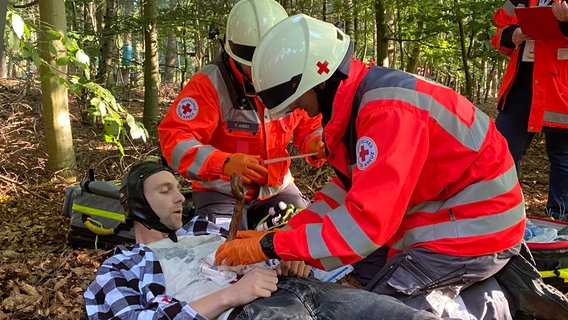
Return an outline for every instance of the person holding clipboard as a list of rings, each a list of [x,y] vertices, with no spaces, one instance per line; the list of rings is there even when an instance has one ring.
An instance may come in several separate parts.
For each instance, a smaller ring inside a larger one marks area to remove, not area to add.
[[[510,58],[500,89],[497,102],[499,113],[495,121],[498,129],[507,140],[517,168],[517,174],[520,174],[520,162],[536,133],[543,132],[546,140],[546,150],[550,164],[548,201],[545,214],[556,219],[568,220],[568,2],[554,0],[508,0],[495,13],[493,19],[498,29],[490,42],[498,51]]]

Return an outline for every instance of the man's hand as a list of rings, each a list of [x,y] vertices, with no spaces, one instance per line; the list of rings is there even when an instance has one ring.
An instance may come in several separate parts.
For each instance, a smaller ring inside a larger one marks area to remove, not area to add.
[[[292,276],[307,277],[310,273],[311,269],[309,265],[308,265],[303,261],[284,261],[282,260],[276,270],[279,276]]]
[[[561,22],[568,22],[568,5],[565,0],[560,2],[553,2],[552,5],[552,11],[557,20]]]
[[[268,176],[268,169],[260,164],[260,157],[241,153],[235,153],[230,156],[223,166],[223,174],[229,177],[234,173],[240,177],[244,183],[254,182],[264,186],[267,182]]]
[[[308,142],[307,149],[307,153],[318,153],[314,156],[318,159],[324,159],[326,158],[325,151],[325,147],[322,139],[322,135],[321,134],[314,137],[310,140]]]
[[[224,261],[226,265],[230,266],[245,265],[261,262],[270,259],[263,253],[260,241],[263,236],[254,237],[241,239],[237,239],[223,243],[218,249],[216,253],[215,262],[216,265],[221,265]]]
[[[520,27],[515,29],[512,35],[512,42],[517,46],[524,42],[524,41],[532,39],[527,35],[523,33]]]
[[[226,288],[232,291],[231,298],[236,300],[229,302],[234,307],[235,307],[247,304],[258,298],[263,298],[270,297],[272,292],[277,291],[277,284],[278,280],[276,271],[264,268],[254,268],[248,272],[239,280],[228,288]]]

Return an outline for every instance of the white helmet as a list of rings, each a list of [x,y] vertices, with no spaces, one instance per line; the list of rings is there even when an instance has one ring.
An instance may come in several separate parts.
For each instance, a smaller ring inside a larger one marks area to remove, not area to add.
[[[250,66],[255,48],[264,34],[274,25],[279,22],[288,17],[288,15],[283,7],[277,2],[273,0],[241,0],[234,5],[229,14],[227,21],[225,37],[225,50],[233,59],[242,64]]]
[[[288,106],[306,92],[329,79],[340,66],[349,51],[350,37],[332,24],[301,14],[299,14],[288,18],[279,23],[266,33],[253,56],[252,73],[253,83],[258,95],[273,116],[280,117],[287,112]]]

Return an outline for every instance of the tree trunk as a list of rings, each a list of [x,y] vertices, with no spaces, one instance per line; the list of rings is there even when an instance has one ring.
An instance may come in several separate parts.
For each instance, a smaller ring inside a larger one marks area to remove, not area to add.
[[[375,4],[375,12],[377,35],[377,41],[376,45],[377,59],[376,63],[380,66],[388,66],[388,41],[387,34],[386,13],[385,0],[377,0]]]
[[[4,33],[6,24],[6,17],[7,11],[8,1],[1,1],[0,6],[0,35],[2,35],[0,43],[0,78],[7,78],[7,72],[6,55],[4,43],[3,38]]]
[[[64,35],[66,31],[66,16],[64,0],[39,0],[40,18],[39,49],[41,58],[47,62],[50,67],[42,66],[40,70],[42,75],[41,80],[43,113],[48,159],[48,170],[65,178],[76,177],[76,163],[68,106],[68,92],[66,87],[58,82],[54,76],[46,77],[53,70],[63,77],[67,72],[66,66],[57,66],[56,61],[57,57],[51,54],[49,48],[50,44],[58,48],[58,55],[65,56],[66,50],[61,41],[57,40],[50,41],[46,31],[51,28]]]
[[[454,0],[454,12],[456,12],[457,21],[459,29],[459,35],[461,51],[461,55],[464,73],[465,79],[465,90],[462,94],[471,101],[472,101],[473,88],[472,83],[470,69],[469,69],[467,53],[465,41],[466,41],[465,36],[464,27],[459,6],[459,0]],[[458,90],[457,86],[455,90]]]
[[[99,69],[96,78],[96,82],[100,84],[110,84],[109,80],[111,79],[110,75],[112,70],[113,61],[112,61],[115,37],[115,33],[112,28],[114,23],[117,9],[117,4],[116,0],[106,0],[106,10],[103,21],[104,21],[104,25],[102,29],[101,45]]]
[[[158,34],[157,29],[157,11],[156,0],[143,0],[143,7],[145,44],[144,77],[144,88],[145,86],[143,123],[150,135],[155,136],[157,127],[159,108],[158,99],[159,89],[158,43],[157,38]]]
[[[175,64],[177,53],[177,40],[176,35],[171,31],[168,37],[165,59],[164,75],[163,80],[164,83],[172,83],[174,79]],[[170,0],[170,9],[173,10],[177,7],[178,0]]]

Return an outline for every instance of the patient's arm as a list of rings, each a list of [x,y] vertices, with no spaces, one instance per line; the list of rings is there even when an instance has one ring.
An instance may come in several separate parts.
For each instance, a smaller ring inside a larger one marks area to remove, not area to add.
[[[275,270],[260,268],[255,268],[243,276],[240,280],[226,288],[222,289],[189,304],[192,308],[200,314],[208,318],[215,318],[227,309],[244,305],[249,303],[258,298],[271,296],[271,293],[277,290],[276,285],[278,281],[277,274]]]

